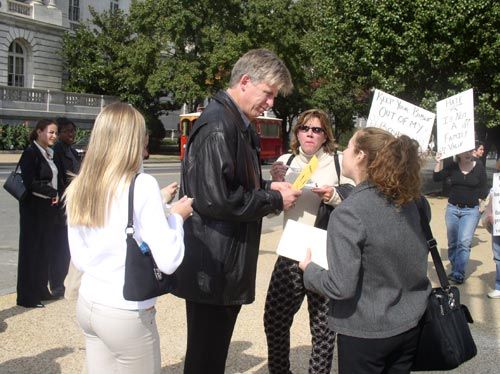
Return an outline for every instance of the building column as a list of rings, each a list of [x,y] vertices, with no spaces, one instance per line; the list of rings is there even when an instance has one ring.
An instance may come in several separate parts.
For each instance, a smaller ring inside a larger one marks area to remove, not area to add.
[[[56,0],[49,0],[48,8],[56,8],[55,1]]]

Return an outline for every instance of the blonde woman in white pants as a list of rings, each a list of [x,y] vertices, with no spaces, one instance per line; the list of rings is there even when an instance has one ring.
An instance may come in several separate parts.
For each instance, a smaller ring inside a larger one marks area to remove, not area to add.
[[[155,298],[141,301],[124,300],[123,292],[126,250],[125,230],[127,223],[129,185],[133,178],[141,170],[146,131],[143,116],[130,105],[123,103],[114,103],[103,109],[97,118],[79,175],[75,178],[66,191],[69,242],[72,261],[76,268],[83,272],[77,305],[77,318],[86,339],[86,364],[88,373],[159,373],[161,369],[159,337],[155,320]],[[184,257],[183,222],[192,212],[191,199],[184,198],[172,206],[169,217],[165,216],[160,189],[154,177],[144,174],[138,174],[135,183],[133,211],[135,232],[134,237],[138,243],[146,242],[160,270],[167,274],[173,273]]]

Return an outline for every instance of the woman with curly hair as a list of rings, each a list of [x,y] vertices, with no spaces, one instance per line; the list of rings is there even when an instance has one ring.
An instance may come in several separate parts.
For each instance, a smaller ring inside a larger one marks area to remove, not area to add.
[[[428,247],[420,222],[420,216],[416,201],[420,202],[430,218],[429,204],[420,195],[420,161],[417,142],[404,135],[397,138],[382,129],[366,128],[355,133],[343,155],[343,174],[355,181],[356,187],[347,199],[334,210],[329,221],[327,245],[328,271],[310,261],[310,253],[299,265],[304,271],[304,285],[308,289],[330,298],[329,325],[337,334],[339,373],[410,373],[418,342],[419,332],[418,323],[425,311],[431,286],[427,276]]]

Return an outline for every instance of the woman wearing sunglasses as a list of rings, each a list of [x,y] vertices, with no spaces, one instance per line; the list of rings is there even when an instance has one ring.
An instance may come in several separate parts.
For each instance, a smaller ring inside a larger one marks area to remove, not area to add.
[[[335,338],[334,332],[328,329],[327,322],[328,300],[324,297],[306,290],[303,283],[303,272],[299,269],[297,261],[279,256],[272,275],[266,299],[264,321],[268,347],[268,365],[270,373],[290,373],[290,330],[294,316],[301,306],[305,295],[307,295],[312,341],[312,348],[309,364],[309,373],[329,373],[331,368]],[[291,144],[292,154],[283,154],[271,168],[271,174],[274,181],[287,181],[293,183],[298,174],[309,162],[313,156],[317,156],[319,163],[306,188],[302,192],[294,207],[284,212],[284,223],[290,219],[313,226],[316,220],[316,215],[321,202],[334,206],[338,205],[349,188],[337,187],[341,184],[353,185],[352,181],[342,176],[340,170],[342,155],[336,152],[335,141],[329,119],[325,112],[317,109],[311,109],[302,113],[293,129]]]

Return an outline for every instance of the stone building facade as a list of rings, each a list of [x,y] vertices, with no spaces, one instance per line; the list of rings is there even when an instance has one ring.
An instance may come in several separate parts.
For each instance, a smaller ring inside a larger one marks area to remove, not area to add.
[[[0,0],[0,122],[26,120],[47,116],[53,117],[63,115],[72,117],[77,120],[92,121],[102,106],[111,99],[96,95],[82,95],[62,92],[64,69],[60,54],[63,34],[70,32],[74,27],[90,18],[89,6],[100,12],[119,8],[126,11],[130,5],[131,0]]]

